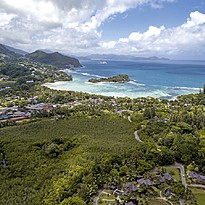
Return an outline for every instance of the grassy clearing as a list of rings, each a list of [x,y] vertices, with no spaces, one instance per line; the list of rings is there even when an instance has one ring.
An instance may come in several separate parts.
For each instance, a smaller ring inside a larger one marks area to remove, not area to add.
[[[99,200],[99,203],[97,204],[102,205],[108,205],[112,202],[115,202],[116,198],[114,195],[109,195],[108,197],[108,194],[102,194]]]
[[[166,205],[166,202],[164,200],[158,199],[150,199],[148,203],[148,205]]]
[[[167,169],[168,173],[170,173],[176,181],[181,181],[181,178],[179,170],[176,168],[169,168],[171,169]]]
[[[192,191],[195,196],[197,201],[197,205],[204,205],[205,203],[205,190],[195,188],[191,188]]]
[[[10,86],[14,85],[15,81],[4,81],[0,80],[0,88],[3,87]]]

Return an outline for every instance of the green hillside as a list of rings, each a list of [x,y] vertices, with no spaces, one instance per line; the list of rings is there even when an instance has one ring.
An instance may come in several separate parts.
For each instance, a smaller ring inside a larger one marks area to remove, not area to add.
[[[6,47],[5,45],[1,44],[0,45],[0,59],[7,60],[5,61],[10,60],[16,60],[16,59],[21,57],[21,55],[16,53],[12,51],[7,48]]]
[[[0,130],[0,150],[4,152],[9,166],[5,167],[0,166],[0,182],[1,180],[0,204],[23,204],[38,205],[42,204],[57,205],[65,198],[72,197],[75,193],[88,204],[93,195],[97,192],[99,186],[107,179],[108,175],[115,163],[118,167],[122,162],[122,157],[125,159],[132,154],[129,152],[136,149],[132,131],[130,124],[127,120],[114,117],[108,115],[104,115],[98,118],[94,117],[71,117],[66,120],[55,121],[51,120],[45,120],[25,125],[5,128]]]
[[[126,74],[121,74],[119,75],[106,78],[93,78],[88,80],[88,82],[95,83],[103,82],[107,82],[122,83],[129,82],[130,80],[128,75]]]
[[[46,64],[48,64],[61,68],[79,67],[81,67],[81,65],[79,61],[75,58],[69,57],[61,54],[57,52],[52,53],[48,53],[38,50],[32,53],[24,55],[31,60],[34,61]]]

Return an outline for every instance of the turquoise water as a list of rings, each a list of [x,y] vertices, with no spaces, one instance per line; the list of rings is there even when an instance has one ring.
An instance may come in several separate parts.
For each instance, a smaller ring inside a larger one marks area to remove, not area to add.
[[[85,66],[74,71],[68,70],[64,71],[73,75],[73,82],[58,82],[46,84],[48,87],[61,90],[84,91],[93,94],[99,94],[108,96],[123,97],[127,96],[133,98],[150,96],[158,98],[164,98],[171,99],[183,94],[198,93],[200,88],[201,88],[205,82],[205,61],[107,61],[107,64],[101,64],[96,60],[80,62]],[[87,82],[90,78],[114,76],[120,74],[128,74],[131,80],[129,83],[100,83],[94,84]]]

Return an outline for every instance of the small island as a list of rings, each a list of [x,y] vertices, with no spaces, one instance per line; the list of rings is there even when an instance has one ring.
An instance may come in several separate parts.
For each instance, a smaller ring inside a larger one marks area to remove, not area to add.
[[[121,74],[119,75],[106,78],[93,78],[88,80],[88,82],[95,83],[103,82],[107,82],[122,83],[129,82],[130,80],[128,75],[126,74]]]

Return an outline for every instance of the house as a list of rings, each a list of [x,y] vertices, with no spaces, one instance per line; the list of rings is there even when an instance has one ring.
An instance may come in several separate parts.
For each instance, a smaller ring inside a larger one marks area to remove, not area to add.
[[[144,177],[141,175],[139,175],[138,174],[137,179],[142,179]]]
[[[114,190],[118,188],[114,185],[111,185],[110,188],[112,190]]]
[[[48,112],[52,110],[53,109],[53,105],[52,104],[40,103],[38,104],[37,104],[26,106],[26,109],[31,110],[35,110],[40,111],[44,110]]]
[[[113,185],[111,185],[110,188],[110,194],[113,194],[117,188],[117,186]]]
[[[32,80],[27,80],[26,83],[34,83],[34,82],[33,78]]]
[[[190,171],[189,176],[192,180],[195,180],[201,182],[205,182],[205,176],[203,175],[201,175],[193,171]]]
[[[123,188],[127,191],[125,192],[129,193],[137,191],[137,188],[134,184],[128,183],[123,186]]]
[[[7,166],[6,161],[6,159],[3,159],[2,162],[4,167],[6,167]]]
[[[170,188],[166,188],[164,192],[164,194],[167,198],[168,197],[170,196],[172,192],[171,192]]]
[[[132,201],[128,202],[125,202],[121,205],[136,205],[138,203],[135,203]]]
[[[160,177],[160,182],[163,183],[166,181],[173,181],[173,177],[168,173],[164,173],[166,174],[162,174]]]
[[[147,186],[153,186],[155,183],[149,179],[145,179],[141,178],[143,179],[139,179],[138,178],[137,183],[141,185],[143,184]]]
[[[1,109],[0,112],[0,116],[3,115],[5,115],[8,110],[7,108],[3,108],[5,109]]]

